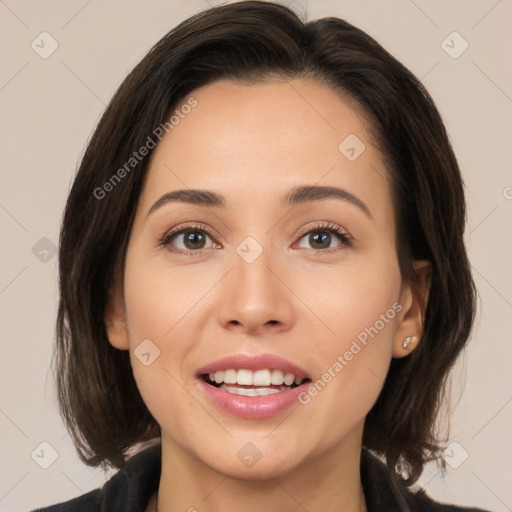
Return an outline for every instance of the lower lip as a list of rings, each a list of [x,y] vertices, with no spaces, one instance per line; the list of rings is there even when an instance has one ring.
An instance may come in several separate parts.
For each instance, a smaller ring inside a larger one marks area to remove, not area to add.
[[[223,411],[236,416],[246,418],[267,418],[278,414],[286,410],[294,404],[298,404],[298,396],[306,389],[310,382],[308,381],[292,389],[268,395],[252,397],[234,394],[228,392],[207,383],[201,378],[198,378],[200,384],[207,395],[214,404]]]

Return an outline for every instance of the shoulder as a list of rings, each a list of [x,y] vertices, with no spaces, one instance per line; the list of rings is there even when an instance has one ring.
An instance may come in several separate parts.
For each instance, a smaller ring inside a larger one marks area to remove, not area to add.
[[[412,510],[419,512],[489,512],[482,509],[470,507],[466,507],[438,502],[429,497],[423,490],[414,493],[406,489],[403,490],[406,494],[406,499]]]
[[[481,509],[464,507],[440,502],[429,497],[423,490],[413,491],[401,483],[380,460],[364,448],[361,457],[361,477],[367,504],[368,512],[383,510],[394,510],[402,512],[488,512]]]
[[[161,468],[161,446],[157,445],[143,451],[132,457],[121,470],[116,473],[103,487],[89,492],[71,500],[46,507],[33,510],[32,512],[127,512],[144,512],[151,497],[158,487]]]
[[[101,510],[100,489],[97,489],[88,493],[73,499],[57,504],[42,508],[35,509],[33,512],[95,512]]]

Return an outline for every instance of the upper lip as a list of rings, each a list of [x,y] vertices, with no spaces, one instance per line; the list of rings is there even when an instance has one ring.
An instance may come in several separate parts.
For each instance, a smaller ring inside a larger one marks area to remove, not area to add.
[[[245,369],[253,371],[268,369],[274,369],[283,371],[285,373],[291,373],[297,378],[305,379],[309,377],[308,373],[297,365],[279,356],[271,354],[267,354],[253,355],[240,353],[217,360],[202,367],[197,372],[197,376],[213,373],[217,371],[224,371],[230,369]]]

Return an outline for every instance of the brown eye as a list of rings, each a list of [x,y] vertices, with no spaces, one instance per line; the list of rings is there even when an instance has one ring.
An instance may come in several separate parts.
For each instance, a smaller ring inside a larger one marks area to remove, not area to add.
[[[198,231],[188,231],[183,233],[183,243],[187,249],[192,250],[200,249],[204,248],[206,238],[205,234]]]
[[[313,249],[321,249],[330,248],[330,244],[332,239],[332,235],[327,232],[318,232],[309,235],[309,242]]]
[[[160,241],[160,245],[167,247],[171,252],[188,254],[196,252],[199,253],[206,249],[212,248],[217,244],[214,244],[211,237],[206,230],[199,226],[195,226],[185,226],[181,228],[174,229],[167,233]]]
[[[348,233],[344,231],[338,226],[329,224],[329,225],[316,227],[310,230],[304,235],[303,235],[299,244],[299,248],[308,248],[313,250],[329,252],[329,250],[346,247],[351,245],[351,237]],[[301,241],[305,240],[309,247]]]
[[[206,241],[209,236],[205,233],[203,231],[186,229],[174,233],[166,238],[165,245],[177,245],[178,249],[185,250],[199,250],[205,248]]]

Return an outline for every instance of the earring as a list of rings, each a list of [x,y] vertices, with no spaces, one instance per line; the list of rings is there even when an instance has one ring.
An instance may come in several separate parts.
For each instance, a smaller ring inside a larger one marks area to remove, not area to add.
[[[417,337],[413,336],[409,336],[405,338],[402,345],[404,349],[406,349],[410,346],[409,345],[413,344],[417,341]]]

